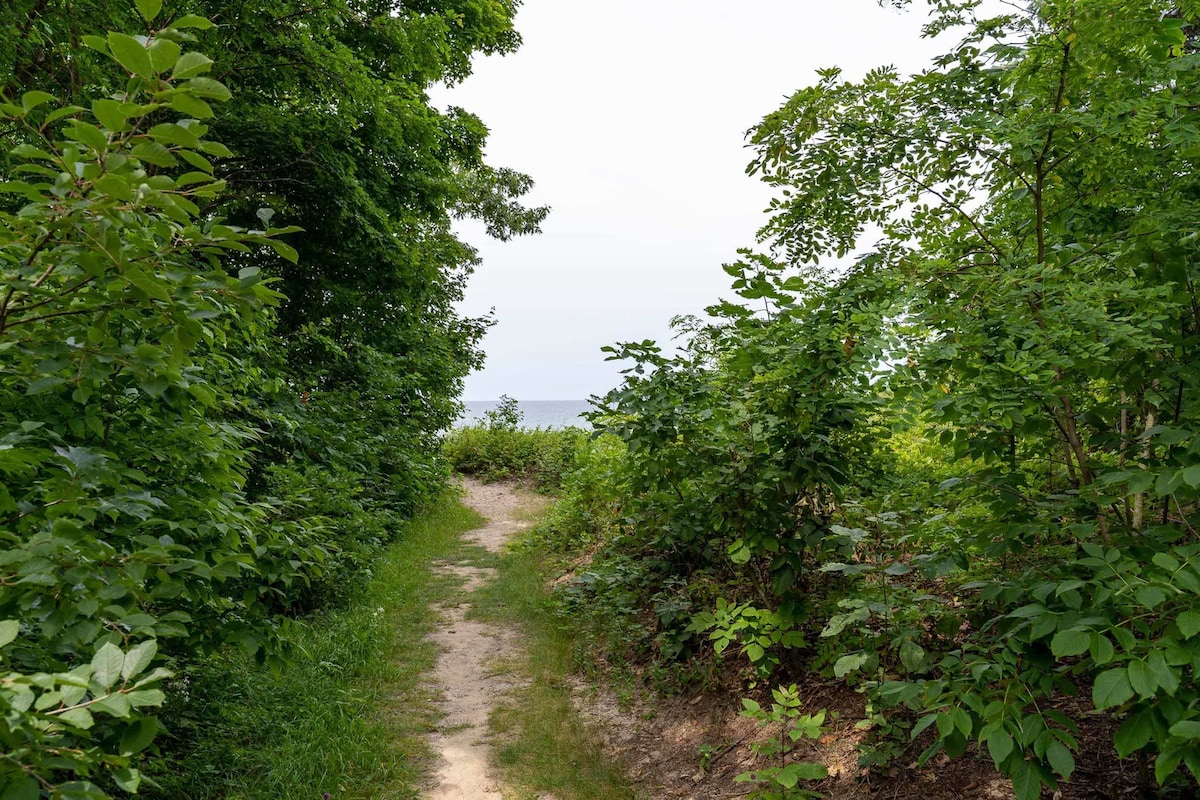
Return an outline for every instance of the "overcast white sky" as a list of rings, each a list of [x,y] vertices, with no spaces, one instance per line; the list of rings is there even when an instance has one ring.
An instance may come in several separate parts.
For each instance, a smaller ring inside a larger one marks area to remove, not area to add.
[[[729,279],[720,266],[735,259],[737,248],[753,245],[770,194],[743,171],[750,158],[743,134],[796,90],[814,81],[816,68],[839,65],[852,77],[885,63],[916,72],[947,45],[918,38],[926,7],[918,1],[908,13],[878,6],[875,0],[613,0],[601,3],[574,0],[525,0],[516,20],[525,45],[507,57],[477,59],[475,73],[465,84],[433,94],[437,105],[459,105],[479,115],[490,128],[488,161],[529,173],[538,184],[529,202],[554,207],[541,235],[499,244],[472,223],[461,226],[462,234],[481,251],[484,262],[471,281],[463,312],[476,316],[494,309],[499,321],[486,338],[487,366],[467,380],[465,400],[489,400],[504,393],[522,400],[579,399],[605,392],[619,382],[618,365],[604,362],[600,347],[619,341],[668,338],[668,319],[680,313],[699,313],[728,290]]]

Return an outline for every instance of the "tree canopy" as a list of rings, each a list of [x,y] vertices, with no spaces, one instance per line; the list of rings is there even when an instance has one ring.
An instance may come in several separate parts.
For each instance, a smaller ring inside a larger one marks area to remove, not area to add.
[[[658,616],[654,647],[664,658],[701,657],[700,642],[711,641],[717,655],[738,652],[758,678],[795,679],[803,669],[826,669],[866,690],[884,728],[928,743],[921,760],[983,746],[1025,800],[1072,777],[1084,716],[1056,707],[1062,698],[1083,694],[1114,722],[1116,755],[1138,757],[1160,783],[1200,778],[1200,624],[1197,524],[1200,520],[1200,302],[1197,295],[1200,9],[1192,2],[1089,0],[1006,5],[1003,16],[987,16],[979,2],[933,2],[926,34],[961,37],[960,42],[918,75],[881,67],[854,81],[830,67],[749,133],[755,156],[748,170],[778,190],[756,250],[728,269],[743,303],[714,305],[709,319],[685,322],[691,345],[670,358],[648,341],[613,348],[614,357],[633,359],[625,384],[609,394],[595,420],[627,442],[628,456],[616,488],[628,524],[587,584],[604,599],[628,590]],[[868,765],[895,757],[884,735],[862,755]]]
[[[22,0],[1,11],[0,85],[3,89],[0,171],[0,537],[0,641],[10,676],[4,681],[0,793],[5,797],[90,798],[141,784],[140,762],[160,726],[152,709],[203,654],[233,645],[279,666],[286,665],[290,617],[350,595],[401,522],[443,491],[447,473],[436,443],[457,415],[462,379],[482,358],[478,345],[489,320],[461,318],[454,306],[478,257],[450,227],[456,217],[478,217],[498,238],[534,233],[547,211],[520,205],[531,179],[483,161],[487,127],[464,109],[435,109],[426,94],[432,83],[464,79],[475,53],[508,53],[520,43],[512,24],[516,3],[485,0],[438,2],[75,2]],[[184,730],[190,710],[178,701],[167,715]]]

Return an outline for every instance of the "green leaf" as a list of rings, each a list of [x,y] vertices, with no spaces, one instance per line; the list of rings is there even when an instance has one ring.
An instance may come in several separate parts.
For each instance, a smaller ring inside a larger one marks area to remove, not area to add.
[[[34,202],[42,202],[43,196],[39,190],[32,184],[22,181],[7,181],[5,182],[0,182],[0,193],[5,193],[20,194]]]
[[[1002,764],[1011,755],[1015,748],[1014,742],[1011,736],[1006,732],[1002,730],[996,730],[987,737],[986,742],[990,756],[991,756],[996,767],[1000,769]]]
[[[1148,698],[1154,696],[1158,688],[1158,684],[1154,674],[1150,667],[1145,661],[1136,660],[1130,662],[1127,668],[1130,684],[1133,690],[1143,698]]]
[[[131,149],[131,154],[143,161],[161,167],[171,167],[177,163],[175,158],[167,148],[155,141],[141,141]]]
[[[108,141],[106,136],[99,128],[78,120],[73,120],[65,133],[68,138],[79,142],[98,153],[105,153],[108,148]]]
[[[214,27],[213,23],[208,19],[204,17],[192,14],[187,14],[178,18],[171,23],[171,27],[179,29],[190,28],[205,30]]]
[[[1185,720],[1176,723],[1169,728],[1170,735],[1193,740],[1200,739],[1200,720]]]
[[[794,788],[802,780],[819,780],[828,776],[828,770],[824,765],[814,762],[797,762],[785,766],[775,774],[774,781],[785,788]]]
[[[21,102],[23,110],[27,113],[46,103],[56,101],[54,96],[44,91],[35,90],[23,93]]]
[[[4,792],[0,797],[0,800],[37,800],[41,797],[40,784],[33,777],[21,777],[13,780],[9,783]]]
[[[289,245],[277,239],[272,238],[267,240],[267,245],[273,249],[279,256],[294,264],[298,263],[299,255],[297,251]],[[745,563],[737,561],[732,553],[730,558],[736,563]],[[749,557],[749,550],[745,549],[747,561]]]
[[[93,182],[93,188],[102,195],[114,198],[123,202],[132,202],[135,197],[133,188],[124,176],[115,174],[107,174]]]
[[[7,620],[0,622],[0,647],[3,647],[15,640],[19,632],[20,623],[16,620]]]
[[[125,655],[121,671],[121,676],[125,681],[138,675],[146,669],[153,660],[157,652],[157,643],[155,639],[149,639],[128,650]]]
[[[1178,689],[1180,681],[1178,671],[1168,665],[1163,652],[1157,650],[1150,653],[1146,661],[1147,668],[1153,675],[1158,688],[1170,695],[1174,695]]]
[[[140,772],[136,769],[129,767],[116,770],[112,774],[113,780],[122,789],[131,793],[137,793],[140,786],[141,778]]]
[[[1162,590],[1155,586],[1141,586],[1134,593],[1139,603],[1149,609],[1153,609],[1165,601],[1166,595]]]
[[[906,669],[910,672],[915,672],[921,669],[924,665],[926,653],[924,649],[916,643],[910,640],[905,640],[901,645],[899,654],[901,662]]]
[[[1144,747],[1150,742],[1154,731],[1153,716],[1155,712],[1151,709],[1146,709],[1132,714],[1123,722],[1114,735],[1114,742],[1118,754],[1121,758],[1125,758]]]
[[[107,40],[110,51],[115,60],[128,71],[135,75],[148,78],[155,77],[155,72],[149,52],[143,44],[133,37],[112,31],[108,36]]]
[[[189,93],[193,96],[203,98],[207,100],[226,101],[232,97],[228,88],[218,81],[204,77],[196,77],[185,81],[179,88],[182,93]]]
[[[1091,645],[1092,639],[1090,632],[1076,629],[1060,631],[1054,636],[1051,642],[1051,651],[1058,658],[1077,656],[1087,651]]]
[[[1159,473],[1155,485],[1155,493],[1160,497],[1167,497],[1173,495],[1178,488],[1182,483],[1182,475],[1180,471],[1167,469]]]
[[[211,106],[203,100],[187,94],[177,94],[169,97],[169,103],[172,108],[182,113],[198,119],[208,119],[215,116]]]
[[[156,38],[148,49],[155,72],[161,75],[171,70],[176,64],[181,56],[182,48],[176,42],[163,38]]]
[[[1041,792],[1042,784],[1040,777],[1033,765],[1026,758],[1014,763],[1010,775],[1017,800],[1039,800]]]
[[[133,691],[127,692],[126,696],[132,706],[136,708],[147,707],[156,707],[162,705],[165,699],[165,695],[163,691],[159,689],[141,689]]]
[[[45,376],[29,383],[26,391],[27,395],[36,395],[65,384],[65,379],[59,376]]]
[[[1093,661],[1098,667],[1110,663],[1115,655],[1115,650],[1112,643],[1105,635],[1098,633],[1092,634],[1089,650]]]
[[[1068,781],[1076,766],[1074,757],[1068,747],[1056,738],[1046,749],[1046,760],[1050,765],[1064,780]]]
[[[83,447],[54,448],[56,453],[72,465],[74,474],[81,475],[88,475],[96,468],[102,465],[107,461],[107,457],[102,453]]]
[[[127,281],[145,293],[151,298],[163,301],[169,301],[171,296],[167,284],[139,269],[131,268],[122,275]]]
[[[176,63],[172,76],[173,80],[192,78],[202,74],[210,70],[213,64],[213,60],[198,52],[190,51],[181,56]]]
[[[1160,753],[1155,762],[1155,778],[1159,785],[1164,784],[1169,777],[1176,771],[1182,759],[1184,752],[1183,748],[1170,748]]]
[[[80,707],[69,709],[60,714],[55,715],[55,718],[81,730],[88,730],[94,726],[94,718],[87,708]]]
[[[1166,553],[1159,552],[1152,557],[1152,563],[1169,573],[1173,573],[1179,569],[1180,565],[1178,560]]]
[[[127,116],[124,110],[124,104],[115,100],[107,99],[100,99],[92,102],[92,112],[96,119],[106,128],[113,131],[123,131],[127,126]]]
[[[150,745],[159,729],[157,718],[149,717],[139,720],[126,729],[121,738],[120,745],[120,751],[122,755],[132,755],[140,752]]]
[[[26,143],[22,143],[13,148],[9,152],[14,156],[26,159],[34,159],[53,162],[56,162],[56,157],[46,151]]]
[[[226,158],[233,157],[234,153],[222,143],[214,141],[205,141],[202,145],[201,149],[206,153],[215,157],[219,157]]]
[[[1200,488],[1200,464],[1188,467],[1182,471],[1183,479],[1186,484],[1193,488]]]
[[[124,719],[128,718],[132,710],[129,698],[120,693],[113,693],[97,699],[89,706],[92,710],[97,712],[101,711],[113,717]]]
[[[867,663],[869,655],[865,653],[857,653],[843,656],[837,660],[834,665],[834,673],[836,677],[841,678],[850,673],[861,669],[863,665]]]
[[[120,648],[110,642],[105,644],[98,650],[91,663],[93,670],[92,677],[93,681],[106,690],[110,689],[120,677],[125,657]]]
[[[213,166],[211,162],[203,156],[187,149],[178,151],[179,157],[193,166],[202,171],[211,174],[213,171]]]
[[[1139,494],[1147,490],[1152,484],[1154,480],[1154,474],[1145,470],[1140,470],[1133,473],[1129,478],[1128,487],[1130,494]]]
[[[99,36],[89,34],[81,37],[81,42],[88,47],[99,52],[107,54],[109,53],[107,40]]]
[[[744,540],[739,538],[733,542],[728,546],[728,554],[732,562],[739,565],[748,563],[752,555],[750,548],[745,544]]]
[[[1134,692],[1130,682],[1127,670],[1122,667],[1107,670],[1096,677],[1093,687],[1093,701],[1097,711],[1123,704],[1133,697]]]
[[[200,146],[200,139],[186,127],[173,123],[162,123],[152,127],[147,133],[151,137],[157,141],[169,144],[176,144],[191,148],[196,148]]]
[[[155,20],[162,9],[162,0],[136,0],[136,5],[139,12],[142,17],[146,22],[151,23]]]

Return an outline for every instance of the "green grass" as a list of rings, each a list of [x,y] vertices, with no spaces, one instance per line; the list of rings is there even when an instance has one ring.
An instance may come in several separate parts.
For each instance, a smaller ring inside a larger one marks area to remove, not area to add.
[[[432,604],[443,602],[459,590],[455,577],[434,575],[433,561],[467,555],[458,537],[482,523],[481,518],[451,497],[413,523],[375,565],[371,582],[347,609],[313,615],[299,624],[296,661],[277,675],[237,653],[221,653],[195,670],[187,708],[168,723],[190,746],[154,771],[162,787],[149,796],[185,800],[319,800],[326,791],[336,800],[405,800],[418,797],[431,757],[426,738],[438,720],[434,692],[423,675],[435,666],[437,650],[424,639],[438,621]]]
[[[493,713],[490,722],[495,741],[495,756],[507,784],[515,790],[518,800],[530,800],[548,792],[559,800],[619,800],[637,797],[620,768],[604,756],[604,748],[596,734],[581,720],[572,705],[569,680],[574,670],[574,641],[552,613],[541,556],[531,548],[506,554],[499,562],[499,579],[475,591],[470,616],[499,624],[520,626],[527,638],[526,657],[510,668],[530,681],[527,687],[515,690]]]

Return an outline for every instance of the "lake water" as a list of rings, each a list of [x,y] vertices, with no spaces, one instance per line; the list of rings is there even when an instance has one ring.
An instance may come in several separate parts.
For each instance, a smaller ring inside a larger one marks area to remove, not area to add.
[[[586,400],[569,400],[567,401],[518,401],[518,408],[523,416],[521,426],[527,428],[560,428],[574,426],[586,428],[591,426],[579,416],[592,408]],[[493,401],[465,401],[465,412],[456,425],[461,426],[481,423],[486,412],[496,409],[499,405],[499,400]]]

